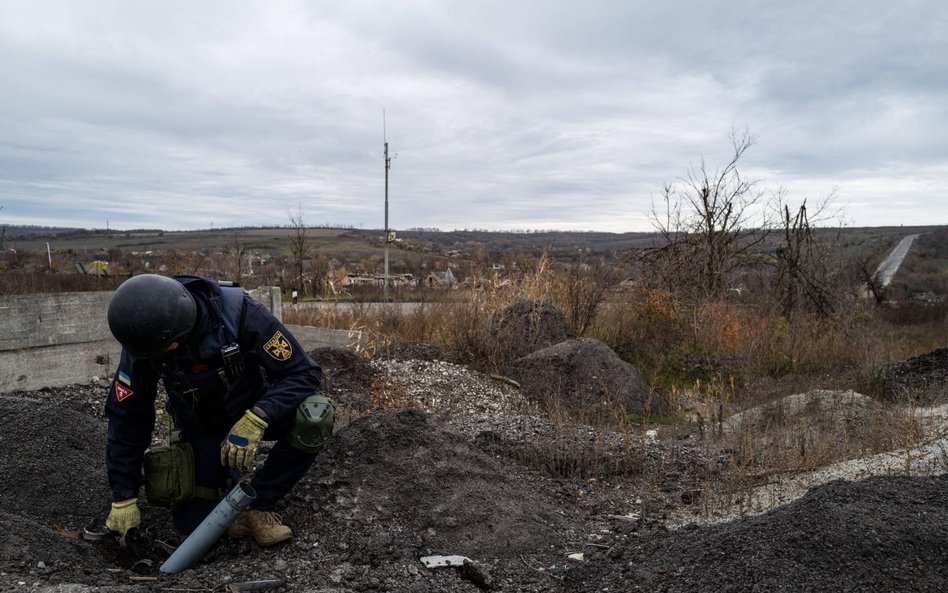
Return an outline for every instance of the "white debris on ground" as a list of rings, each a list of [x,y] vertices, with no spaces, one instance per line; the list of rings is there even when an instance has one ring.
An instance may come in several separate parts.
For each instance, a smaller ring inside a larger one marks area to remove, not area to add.
[[[811,417],[815,414],[831,418],[835,416],[854,419],[864,417],[874,401],[869,397],[851,390],[813,390],[808,392],[791,395],[734,414],[722,421],[722,429],[727,432],[784,421],[806,415]]]
[[[654,433],[650,438],[644,436],[644,430],[615,431],[578,424],[561,424],[538,413],[513,385],[503,378],[482,374],[467,367],[442,361],[398,360],[372,360],[371,364],[378,379],[389,389],[400,389],[424,411],[438,417],[451,429],[469,439],[494,439],[509,447],[546,445],[550,449],[566,449],[589,452],[606,457],[625,457],[637,451],[639,456],[656,457],[666,455],[679,459],[693,458],[698,454],[685,445],[668,446],[657,439]]]
[[[520,413],[528,407],[519,389],[500,378],[495,378],[472,370],[464,366],[442,361],[400,360],[372,360],[370,364],[378,377],[387,387],[399,387],[426,412],[437,415],[442,413],[470,415],[485,414],[508,415]]]
[[[856,481],[877,476],[935,476],[948,473],[948,404],[930,407],[906,408],[906,413],[914,415],[925,435],[924,440],[914,446],[861,458],[839,462],[814,471],[787,477],[780,477],[775,482],[756,487],[733,504],[712,500],[701,509],[685,508],[673,513],[668,523],[671,529],[693,524],[707,525],[728,522],[742,517],[762,514],[803,497],[809,489],[837,480]],[[857,407],[865,404],[857,394],[846,392],[852,404]],[[800,403],[801,395],[785,397],[796,404]],[[824,391],[823,395],[832,394]]]
[[[372,360],[371,364],[379,381],[388,388],[400,390],[424,411],[440,417],[455,431],[473,440],[494,439],[508,447],[529,446],[535,443],[546,443],[549,448],[594,451],[605,458],[625,459],[637,449],[641,458],[667,457],[699,464],[703,456],[684,443],[665,443],[654,430],[616,432],[582,425],[562,426],[536,413],[517,388],[503,379],[476,372],[467,367],[443,361],[402,360]],[[936,475],[948,473],[948,404],[937,407],[906,409],[906,414],[913,414],[925,438],[924,443],[910,448],[837,463],[809,473],[781,477],[743,494],[735,501],[712,497],[703,504],[687,506],[669,513],[666,526],[675,528],[691,524],[714,524],[763,513],[801,498],[809,489],[839,479],[855,481],[874,476],[895,475]],[[815,390],[807,393],[796,394],[736,414],[722,422],[726,432],[779,421],[805,422],[810,413],[837,419],[857,420],[866,416],[873,404],[871,398],[852,391]]]
[[[790,503],[804,496],[809,489],[837,480],[856,481],[875,476],[933,476],[948,473],[948,437],[907,449],[879,454],[870,457],[840,462],[815,471],[781,479],[777,482],[755,488],[737,504],[726,507],[707,509],[697,516],[692,509],[681,509],[671,517],[668,526],[674,528],[692,524],[706,525],[727,522],[748,516],[763,514],[773,509]]]

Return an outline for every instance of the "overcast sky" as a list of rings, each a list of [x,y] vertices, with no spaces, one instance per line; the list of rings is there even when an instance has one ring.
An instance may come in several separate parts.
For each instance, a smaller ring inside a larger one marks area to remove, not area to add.
[[[711,169],[727,160],[729,130],[748,130],[759,139],[742,163],[744,172],[793,199],[818,200],[833,192],[848,224],[858,226],[948,224],[948,3],[943,0],[579,1],[573,0],[281,1],[0,0],[0,224],[173,229],[289,224],[291,215],[302,211],[305,224],[336,224],[380,229],[384,222],[383,108],[391,154],[390,223],[392,227],[645,231],[652,199],[703,159]]]

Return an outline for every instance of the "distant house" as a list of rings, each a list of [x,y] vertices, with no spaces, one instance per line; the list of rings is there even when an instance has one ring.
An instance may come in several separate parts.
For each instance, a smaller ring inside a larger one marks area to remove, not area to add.
[[[380,288],[384,286],[385,278],[384,274],[367,274],[363,275],[346,275],[342,282],[343,287],[366,286],[375,286]],[[414,284],[414,277],[410,274],[389,274],[389,285],[394,287],[412,285]]]
[[[423,281],[423,285],[428,288],[455,288],[459,284],[451,269],[449,268],[442,272],[432,272],[427,275]]]

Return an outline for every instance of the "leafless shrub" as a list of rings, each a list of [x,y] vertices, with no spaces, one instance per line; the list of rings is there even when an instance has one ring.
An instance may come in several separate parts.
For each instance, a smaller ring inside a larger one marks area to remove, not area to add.
[[[790,320],[798,310],[810,310],[824,317],[832,314],[839,305],[839,269],[834,266],[832,254],[839,235],[839,230],[824,233],[822,238],[818,238],[814,228],[826,215],[829,202],[829,197],[809,212],[805,200],[793,213],[788,205],[783,204],[780,214],[780,237],[774,258],[776,282],[783,316]]]
[[[653,225],[661,236],[661,244],[642,252],[648,273],[664,288],[702,299],[718,298],[731,286],[735,273],[753,251],[768,235],[770,224],[765,217],[764,201],[774,197],[761,188],[759,180],[743,177],[738,164],[757,140],[749,134],[732,131],[729,138],[732,146],[732,157],[721,169],[712,170],[702,161],[697,167],[692,167],[681,181],[681,190],[673,184],[666,184],[661,195],[662,206],[653,206],[650,216]]]
[[[575,336],[583,336],[594,322],[609,290],[618,284],[620,278],[615,267],[608,264],[601,258],[594,260],[591,264],[578,260],[568,265],[564,271],[553,277],[552,300],[563,313],[569,334]]]

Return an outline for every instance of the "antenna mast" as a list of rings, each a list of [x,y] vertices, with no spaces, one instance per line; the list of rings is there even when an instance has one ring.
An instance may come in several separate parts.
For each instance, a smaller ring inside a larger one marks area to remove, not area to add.
[[[383,131],[384,153],[385,185],[384,220],[384,233],[383,237],[384,245],[384,272],[383,295],[386,302],[388,301],[389,291],[389,246],[390,240],[389,217],[389,201],[388,197],[389,189],[389,172],[391,161],[389,156],[385,117],[385,111],[383,108]]]

